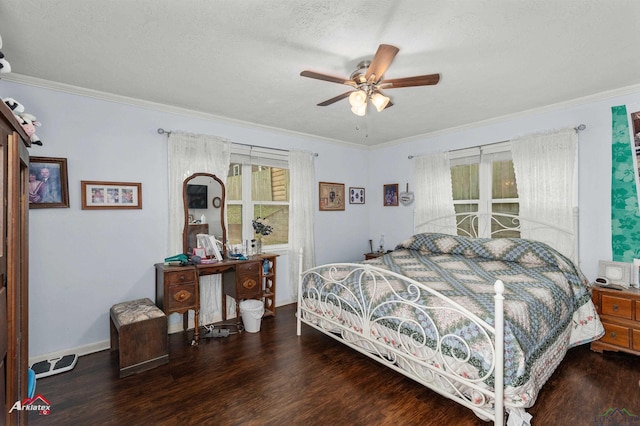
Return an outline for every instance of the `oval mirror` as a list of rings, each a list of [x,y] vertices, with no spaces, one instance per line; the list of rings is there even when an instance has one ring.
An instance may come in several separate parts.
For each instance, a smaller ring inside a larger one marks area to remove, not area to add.
[[[183,199],[185,223],[183,230],[183,247],[184,253],[193,254],[193,248],[197,247],[197,234],[206,234],[214,236],[221,243],[223,256],[226,256],[226,228],[224,222],[225,196],[225,187],[222,181],[215,175],[206,173],[195,173],[183,181]]]

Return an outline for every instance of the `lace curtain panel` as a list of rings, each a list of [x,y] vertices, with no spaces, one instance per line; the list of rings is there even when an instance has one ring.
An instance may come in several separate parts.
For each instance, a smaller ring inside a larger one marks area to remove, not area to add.
[[[315,168],[314,161],[315,155],[311,153],[298,151],[289,151],[290,186],[290,230],[289,241],[290,247],[289,260],[290,286],[293,296],[297,298],[298,278],[300,274],[298,256],[301,248],[303,252],[303,271],[315,266],[314,229],[315,183]]]
[[[183,181],[192,174],[198,172],[204,172],[214,174],[225,184],[229,167],[231,146],[230,142],[218,137],[212,136],[183,133],[173,131],[168,138],[169,197],[169,251],[168,256],[183,252],[182,238],[184,225],[183,194]],[[221,278],[220,274],[200,276],[200,325],[212,323],[221,318]],[[235,304],[231,304],[229,314],[235,313]]]
[[[414,224],[416,233],[427,232],[442,232],[456,235],[455,211],[453,201],[450,162],[448,153],[436,153],[415,158],[414,163],[415,203],[415,211]],[[438,221],[438,227],[428,227],[422,224],[427,221],[447,217],[442,221]]]
[[[575,201],[575,168],[577,144],[577,132],[573,129],[568,129],[557,132],[534,134],[511,140],[511,148],[514,168],[518,189],[520,216],[550,223],[567,230],[573,230],[573,209]],[[540,234],[541,230],[529,229],[523,226],[521,237],[543,241],[547,241],[551,237]],[[560,252],[572,258],[577,255],[571,241],[562,242],[554,241],[554,247],[560,248]]]

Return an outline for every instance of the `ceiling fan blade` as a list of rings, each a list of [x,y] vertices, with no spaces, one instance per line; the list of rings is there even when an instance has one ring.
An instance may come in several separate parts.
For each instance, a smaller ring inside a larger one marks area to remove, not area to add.
[[[346,98],[354,91],[348,91],[337,96],[320,103],[316,104],[319,106],[327,106],[345,98]]]
[[[385,44],[381,44],[378,49],[370,65],[369,66],[365,75],[366,81],[370,81],[371,78],[373,79],[371,82],[375,84],[381,79],[389,66],[399,51],[397,47]]]
[[[420,86],[433,85],[438,83],[440,79],[440,74],[433,74],[429,75],[425,75],[403,78],[384,80],[378,84],[385,89]]]
[[[346,80],[343,78],[331,76],[324,74],[318,73],[313,71],[305,70],[300,73],[300,75],[306,77],[340,84],[344,84],[353,86],[356,84],[351,80]]]

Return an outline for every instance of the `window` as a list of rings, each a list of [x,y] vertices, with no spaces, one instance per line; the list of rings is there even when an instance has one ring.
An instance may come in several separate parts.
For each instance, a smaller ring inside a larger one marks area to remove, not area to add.
[[[252,222],[257,217],[265,218],[273,230],[272,234],[263,237],[263,246],[283,246],[288,244],[289,226],[289,171],[287,162],[281,158],[287,157],[281,153],[261,156],[253,150],[248,153],[236,152],[232,148],[232,161],[230,165],[226,184],[227,218],[227,238],[230,244],[241,244],[243,240],[251,240],[255,238]]]
[[[454,206],[456,213],[477,212],[481,214],[502,213],[517,215],[519,211],[519,203],[517,187],[511,154],[507,144],[497,144],[486,147],[459,151],[451,153],[451,172]],[[462,228],[474,234],[484,237],[489,237],[488,232],[484,232],[477,222],[471,223],[470,219],[466,219],[461,224]],[[503,226],[511,227],[506,218],[494,218],[491,222],[491,232],[495,231]],[[509,233],[501,233],[501,237],[519,237],[519,233],[514,231]],[[473,225],[474,230],[470,231]]]

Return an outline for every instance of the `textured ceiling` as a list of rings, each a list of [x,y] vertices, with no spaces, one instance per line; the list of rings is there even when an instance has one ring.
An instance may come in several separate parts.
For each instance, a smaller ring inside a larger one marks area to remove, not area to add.
[[[40,79],[182,108],[212,115],[357,144],[372,146],[555,104],[640,83],[640,56],[636,50],[640,35],[640,0],[490,0],[449,1],[433,0],[399,1],[388,0],[312,1],[121,0],[101,1],[89,0],[1,0],[0,5],[0,31],[5,55],[14,72],[0,76],[13,81]],[[397,78],[440,72],[439,85],[388,90],[394,106],[379,113],[371,108],[364,119],[351,114],[347,99],[323,108],[315,105],[346,91],[349,87],[298,76],[305,69],[347,78],[362,59],[371,59],[380,43],[393,44],[401,49],[384,77]]]

